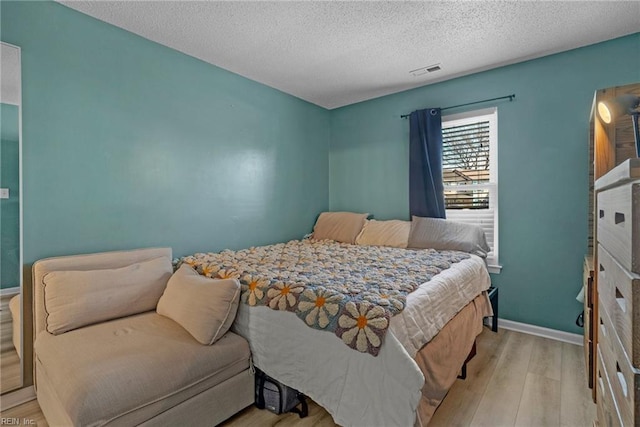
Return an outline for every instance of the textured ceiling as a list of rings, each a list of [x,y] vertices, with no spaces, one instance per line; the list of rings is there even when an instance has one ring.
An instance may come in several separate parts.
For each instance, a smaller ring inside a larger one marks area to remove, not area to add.
[[[12,46],[0,42],[0,102],[8,104],[19,105],[20,101],[20,59],[19,50]]]
[[[640,2],[601,1],[597,2],[490,1],[474,2],[437,1],[413,2],[385,1],[301,1],[297,2],[183,1],[61,1],[64,5],[200,59],[326,108],[334,108],[450,78],[571,49],[637,32],[640,28]],[[415,77],[409,71],[439,63],[442,70]]]

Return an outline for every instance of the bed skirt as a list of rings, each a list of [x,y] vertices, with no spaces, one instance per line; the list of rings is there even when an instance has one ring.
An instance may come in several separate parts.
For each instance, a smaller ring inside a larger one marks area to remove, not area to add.
[[[435,337],[418,351],[414,358],[425,378],[422,394],[416,413],[415,427],[423,427],[427,426],[437,407],[442,401],[460,373],[461,368],[471,350],[476,338],[483,331],[483,318],[493,314],[487,293],[483,292],[463,308],[454,318],[449,321]]]

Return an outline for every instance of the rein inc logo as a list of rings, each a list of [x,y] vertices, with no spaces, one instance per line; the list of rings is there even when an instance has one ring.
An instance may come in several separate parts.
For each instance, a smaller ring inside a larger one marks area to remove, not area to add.
[[[5,425],[10,426],[36,425],[37,424],[35,420],[33,419],[28,418],[6,417],[1,417],[0,420],[0,425],[5,426]]]

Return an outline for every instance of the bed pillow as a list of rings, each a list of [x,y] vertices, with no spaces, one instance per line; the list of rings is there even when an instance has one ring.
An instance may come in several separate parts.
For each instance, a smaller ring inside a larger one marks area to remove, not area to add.
[[[338,242],[354,244],[359,233],[360,233],[369,214],[365,213],[337,212],[322,212],[318,218],[313,230],[313,239],[318,240],[330,239]]]
[[[213,279],[202,276],[187,264],[183,264],[174,274],[169,281],[165,291],[157,304],[157,313],[173,320],[184,328],[199,342],[206,345],[211,345],[224,335],[229,329],[235,318],[237,312],[241,287],[239,282],[234,279]]]
[[[46,328],[49,333],[56,335],[88,325],[153,310],[157,304],[172,273],[173,269],[170,257],[161,257],[120,268],[82,271],[52,271],[43,277],[44,295],[44,307],[47,313]]]
[[[430,248],[441,250],[455,250],[462,251],[480,256],[485,258],[491,249],[487,243],[485,234],[482,228],[476,225],[450,221],[444,219],[432,218],[425,218],[413,216],[412,219],[408,247],[413,249]]]
[[[402,248],[407,248],[408,242],[411,227],[411,221],[393,220],[380,221],[376,220],[367,220],[356,240],[356,244],[366,246],[384,246]]]

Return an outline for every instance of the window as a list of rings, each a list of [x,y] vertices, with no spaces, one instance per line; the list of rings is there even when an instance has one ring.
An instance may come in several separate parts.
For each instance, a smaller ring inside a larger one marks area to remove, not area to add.
[[[490,272],[496,273],[500,271],[498,260],[498,218],[497,135],[497,109],[493,108],[443,117],[443,174],[445,203],[447,219],[479,225],[483,228],[491,250],[487,258]]]

